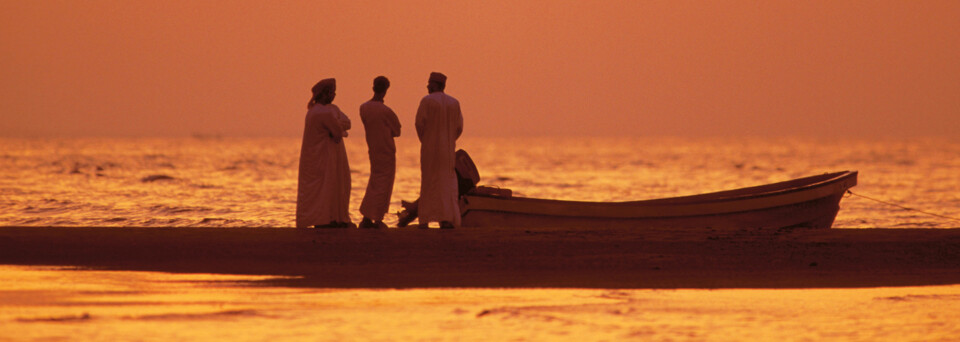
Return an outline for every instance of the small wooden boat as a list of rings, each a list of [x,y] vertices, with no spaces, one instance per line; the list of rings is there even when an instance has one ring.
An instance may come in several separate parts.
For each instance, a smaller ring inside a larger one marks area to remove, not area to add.
[[[839,203],[847,190],[857,184],[857,171],[844,171],[802,178],[771,184],[690,196],[627,202],[582,202],[518,197],[510,196],[507,192],[483,191],[484,187],[472,190],[461,197],[462,226],[467,227],[594,227],[735,229],[740,228],[830,228],[839,210]]]

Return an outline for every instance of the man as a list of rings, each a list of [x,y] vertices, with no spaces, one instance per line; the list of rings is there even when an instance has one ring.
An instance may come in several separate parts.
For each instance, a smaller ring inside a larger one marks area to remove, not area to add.
[[[427,228],[430,222],[439,222],[442,229],[450,229],[460,225],[461,216],[458,203],[458,183],[455,171],[455,159],[456,141],[462,133],[463,121],[459,103],[456,99],[444,93],[446,76],[440,73],[432,72],[428,80],[428,95],[421,100],[416,117],[415,125],[421,145],[421,185],[418,209],[420,228]]]
[[[360,208],[363,219],[360,224],[359,228],[388,228],[382,221],[389,208],[395,178],[396,162],[396,150],[394,138],[400,136],[401,130],[401,125],[397,116],[392,109],[384,104],[384,98],[390,85],[389,80],[383,76],[378,76],[373,83],[374,98],[360,106],[360,114],[365,130],[370,162],[370,178]]]
[[[349,217],[349,200],[351,185],[350,172],[343,140],[351,126],[349,118],[332,102],[336,95],[336,79],[330,78],[319,81],[312,89],[313,96],[308,104],[308,112],[306,116],[299,165],[297,206],[296,211],[296,227],[301,228],[311,227],[322,228],[347,228],[353,226]]]

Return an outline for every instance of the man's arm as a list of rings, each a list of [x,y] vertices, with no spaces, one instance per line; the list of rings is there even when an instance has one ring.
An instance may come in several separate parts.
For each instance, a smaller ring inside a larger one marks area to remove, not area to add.
[[[396,114],[393,110],[388,108],[388,121],[391,131],[393,137],[399,137],[401,134],[401,124]]]
[[[415,126],[419,140],[422,142],[424,133],[425,123],[426,118],[429,104],[427,98],[422,99],[418,109],[415,122]]]
[[[457,129],[456,136],[457,140],[461,135],[463,130],[463,117],[460,108],[459,103],[458,101],[456,106],[457,122]]]
[[[337,107],[336,108],[335,106],[336,110],[337,119],[344,132],[345,132],[351,129],[351,121],[348,116],[344,113]],[[343,135],[346,136],[346,134]]]
[[[339,143],[345,135],[345,131],[342,127],[342,125],[338,117],[339,110],[335,110],[331,113],[322,113],[320,116],[321,124],[329,133],[334,142]]]

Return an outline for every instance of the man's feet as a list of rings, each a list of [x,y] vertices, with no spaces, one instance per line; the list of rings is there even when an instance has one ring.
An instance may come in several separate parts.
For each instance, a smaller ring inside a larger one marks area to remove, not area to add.
[[[342,226],[341,228],[341,223],[335,221],[331,221],[330,223],[323,225],[315,225],[314,228],[321,229],[330,229],[343,228]]]
[[[447,221],[443,221],[441,222],[440,223],[440,229],[454,229],[455,227],[453,224]],[[429,229],[429,222],[423,222],[416,225],[410,225],[410,227],[422,229]]]
[[[358,226],[359,228],[363,228],[368,229],[378,228],[378,227],[373,221],[368,218],[364,217]]]
[[[369,229],[387,229],[388,227],[386,224],[381,221],[378,221],[374,222],[374,221],[367,218],[364,218],[358,226],[358,228]]]

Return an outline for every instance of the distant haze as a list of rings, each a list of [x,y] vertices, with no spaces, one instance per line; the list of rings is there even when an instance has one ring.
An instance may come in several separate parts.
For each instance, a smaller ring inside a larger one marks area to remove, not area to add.
[[[413,119],[430,71],[441,71],[449,77],[447,92],[460,99],[465,119],[465,135],[599,135],[644,136],[653,135],[958,136],[960,123],[960,1],[469,1],[3,1],[0,11],[0,136],[155,136],[159,135],[300,136],[310,87],[321,78],[334,77],[339,81],[336,102],[362,132],[357,107],[371,96],[372,78],[384,74],[393,82],[385,102],[398,112],[406,135],[413,134]]]

